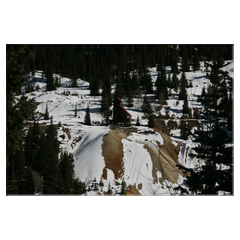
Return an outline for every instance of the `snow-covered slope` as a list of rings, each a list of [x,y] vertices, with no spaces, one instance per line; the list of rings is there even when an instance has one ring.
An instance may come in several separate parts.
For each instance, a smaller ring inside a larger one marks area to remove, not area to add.
[[[61,126],[58,130],[58,139],[63,150],[73,153],[74,159],[76,177],[85,182],[90,187],[93,181],[99,182],[102,177],[105,186],[99,188],[98,192],[90,191],[86,194],[104,194],[110,185],[114,194],[120,193],[120,183],[124,180],[130,193],[146,195],[160,195],[179,194],[173,188],[179,184],[184,184],[184,174],[175,165],[179,163],[187,167],[193,167],[197,165],[197,162],[187,156],[193,145],[191,138],[185,141],[180,138],[180,133],[179,126],[181,121],[184,121],[182,111],[183,101],[178,101],[178,96],[179,92],[172,91],[166,105],[160,106],[155,100],[151,103],[155,116],[167,126],[170,120],[175,123],[175,127],[172,127],[168,135],[158,130],[155,131],[147,127],[147,120],[141,110],[142,99],[134,98],[134,107],[125,107],[132,116],[132,128],[120,129],[102,125],[103,118],[100,112],[100,108],[101,96],[95,97],[90,96],[89,83],[78,78],[78,88],[72,88],[68,87],[71,80],[54,74],[54,77],[61,77],[61,87],[54,91],[45,92],[46,84],[42,76],[42,71],[35,72],[35,86],[39,85],[39,90],[26,94],[30,98],[34,98],[38,104],[37,109],[39,113],[39,124],[47,125],[51,122],[43,119],[43,115],[47,105],[49,114],[56,125],[60,122]],[[187,82],[192,86],[187,89],[189,104],[193,114],[194,108],[199,109],[202,107],[197,101],[198,96],[201,95],[202,89],[210,84],[206,76],[204,65],[201,62],[201,67],[199,71],[186,73]],[[84,125],[84,119],[87,106],[90,107],[92,126],[88,126]],[[157,73],[156,68],[150,68],[150,73],[154,84],[157,78]],[[223,68],[233,76],[233,61]],[[137,117],[139,117],[141,125],[140,127],[135,127]],[[77,117],[75,117],[75,106],[77,106]],[[180,80],[181,73],[177,76]],[[111,91],[114,92],[114,84]]]

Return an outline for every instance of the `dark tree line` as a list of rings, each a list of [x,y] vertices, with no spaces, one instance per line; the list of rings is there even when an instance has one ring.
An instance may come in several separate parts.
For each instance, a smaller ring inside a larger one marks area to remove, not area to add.
[[[191,64],[195,70],[199,68],[198,61],[201,60],[211,60],[213,55],[214,45],[169,45],[165,44],[159,45],[138,45],[134,44],[124,45],[69,45],[28,45],[26,54],[22,60],[26,63],[25,66],[24,72],[27,73],[34,70],[43,70],[47,78],[51,78],[51,73],[60,73],[64,76],[70,77],[73,81],[73,86],[76,86],[76,79],[79,78],[84,79],[90,82],[90,88],[93,96],[98,95],[98,90],[109,77],[112,81],[117,76],[121,76],[122,73],[126,73],[126,77],[128,77],[128,72],[136,70],[141,72],[145,71],[147,67],[155,67],[156,63],[160,70],[164,66],[171,66],[172,72],[178,72],[177,64],[180,58],[182,59],[184,71],[188,71]],[[232,59],[233,55],[232,45],[220,45],[222,56],[225,59]],[[50,83],[50,88],[54,87]],[[51,82],[51,79],[47,80]]]
[[[23,60],[26,55],[26,50],[25,46],[13,45],[7,45],[7,88],[6,111],[7,109],[6,120],[7,124],[6,131],[7,138],[6,145],[6,194],[34,194],[33,170],[43,177],[43,194],[82,194],[85,190],[85,185],[76,179],[73,170],[73,155],[65,153],[60,153],[59,143],[57,139],[57,129],[52,123],[45,132],[40,130],[38,123],[34,121],[34,125],[28,128],[28,120],[34,120],[35,116],[36,103],[32,100],[28,100],[24,95],[21,96],[21,89],[28,80],[24,77]],[[20,95],[20,99],[15,96]]]
[[[226,72],[221,69],[224,65],[221,55],[221,49],[217,45],[214,50],[213,59],[213,63],[207,63],[210,70],[209,79],[211,83],[206,91],[203,89],[202,97],[198,99],[204,106],[201,116],[201,129],[193,134],[194,141],[197,145],[200,144],[200,146],[196,146],[191,153],[190,156],[199,159],[202,166],[195,169],[189,169],[181,167],[189,174],[186,182],[189,186],[190,191],[200,194],[209,194],[213,195],[218,193],[218,191],[225,191],[233,195],[233,148],[232,144],[233,118],[232,112],[233,100],[233,92],[232,83],[233,79]]]

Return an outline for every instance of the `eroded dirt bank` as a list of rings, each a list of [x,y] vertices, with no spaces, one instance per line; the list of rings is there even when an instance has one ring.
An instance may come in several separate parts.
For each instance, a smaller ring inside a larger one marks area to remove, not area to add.
[[[152,148],[151,145],[144,144],[144,147],[148,152],[151,158],[153,166],[152,170],[152,174],[154,183],[160,183],[163,185],[164,180],[174,183],[178,183],[179,174],[184,175],[182,171],[178,169],[177,165],[178,163],[178,156],[180,149],[180,144],[173,144],[171,138],[166,134],[160,131],[157,131],[162,137],[164,141],[164,144],[154,144],[156,148]],[[128,134],[122,129],[111,130],[103,137],[102,152],[105,161],[105,165],[102,176],[104,179],[108,179],[107,173],[107,169],[109,169],[114,173],[114,177],[116,180],[124,176],[124,164],[123,160],[124,156],[123,151],[123,145],[121,140],[126,138]],[[128,186],[128,191],[130,195],[135,195],[139,194],[138,187],[134,186]],[[158,177],[157,171],[160,172],[162,177]],[[142,142],[138,144],[143,144]]]
[[[127,136],[124,131],[111,130],[103,137],[102,152],[105,162],[105,168],[103,169],[103,173],[102,177],[107,180],[107,169],[109,169],[113,171],[115,179],[119,179],[123,174],[124,173],[123,168],[123,145],[121,141],[121,140]]]

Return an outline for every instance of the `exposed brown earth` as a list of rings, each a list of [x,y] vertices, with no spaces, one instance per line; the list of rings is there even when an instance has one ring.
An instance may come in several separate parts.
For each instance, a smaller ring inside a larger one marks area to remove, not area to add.
[[[158,132],[162,137],[164,141],[164,144],[162,145],[159,144],[158,146],[161,150],[167,154],[177,163],[178,163],[178,157],[180,149],[180,144],[179,144],[176,146],[172,143],[172,139],[166,134],[158,129],[159,128],[154,128],[154,130]]]
[[[128,196],[134,196],[141,195],[138,190],[137,191],[136,185],[132,185],[134,186],[130,185],[127,187],[126,194]]]
[[[113,130],[111,130],[103,137],[102,152],[105,162],[105,167],[103,170],[103,176],[102,174],[103,179],[107,179],[107,169],[111,169],[113,171],[115,179],[116,179],[120,178],[123,174],[124,173],[123,168],[123,146],[121,140],[127,136],[125,132],[123,131]]]
[[[171,156],[170,156],[164,151],[159,148],[159,150],[158,152],[149,146],[147,145],[144,146],[144,147],[149,153],[151,157],[153,165],[152,174],[154,181],[154,183],[160,182],[161,184],[163,183],[163,179],[165,179],[173,183],[177,183],[177,181],[179,173],[183,175],[182,171],[180,171],[176,165],[176,163],[172,158]],[[161,172],[162,176],[160,179],[157,179],[157,171]]]
[[[179,174],[184,175],[182,171],[178,169],[177,165],[178,163],[178,156],[180,149],[180,143],[176,146],[173,144],[171,138],[166,134],[156,129],[156,131],[160,133],[164,141],[164,145],[154,145],[158,148],[158,152],[154,149],[147,145],[144,145],[144,147],[149,153],[151,157],[153,165],[152,174],[155,183],[159,182],[162,184],[165,179],[173,183],[177,183],[178,178]],[[115,179],[121,178],[124,174],[123,161],[123,145],[121,140],[127,137],[128,133],[126,129],[122,129],[118,128],[120,129],[110,130],[103,138],[102,151],[105,162],[105,166],[102,177],[107,180],[107,169],[111,169],[113,171]],[[142,187],[142,184],[138,184],[138,186],[134,185],[129,185],[127,188],[127,195],[140,195],[139,191]],[[162,177],[158,178],[157,173],[158,171],[161,172]]]

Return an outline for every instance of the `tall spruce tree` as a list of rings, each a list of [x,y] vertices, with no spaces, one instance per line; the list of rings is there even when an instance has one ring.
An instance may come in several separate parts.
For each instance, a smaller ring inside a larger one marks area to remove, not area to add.
[[[173,71],[172,82],[172,87],[177,90],[179,86],[179,80],[177,76],[176,70]]]
[[[87,125],[91,125],[91,120],[90,113],[89,104],[86,109],[86,115],[85,113],[84,123]]]
[[[47,79],[46,78],[47,87],[47,91],[49,91],[56,90],[56,86],[53,78],[53,73],[52,64],[50,63],[49,62],[46,75]]]
[[[194,136],[194,142],[201,145],[199,147],[195,147],[190,156],[199,159],[199,160],[203,166],[197,169],[184,169],[191,174],[187,179],[187,183],[191,190],[203,194],[216,194],[220,191],[225,191],[231,194],[233,193],[233,166],[232,137],[232,132],[227,130],[226,126],[228,121],[226,116],[230,113],[231,109],[226,108],[226,103],[227,95],[226,86],[231,80],[227,72],[222,71],[223,64],[220,60],[217,50],[217,45],[215,48],[215,54],[213,63],[208,65],[211,67],[211,70],[209,79],[211,83],[208,89],[206,95],[200,100],[204,107],[201,116],[201,128],[199,131],[195,131]]]
[[[148,118],[148,127],[150,128],[154,128],[155,124],[154,123],[154,118],[152,114],[150,114]]]
[[[193,64],[193,70],[196,71],[200,69],[199,57],[198,56],[198,52],[194,47],[194,52],[193,61],[192,66]]]
[[[178,65],[179,59],[177,45],[172,45],[170,52],[170,60],[171,72],[174,73],[174,72],[178,73]]]
[[[55,126],[51,123],[47,130],[46,140],[45,144],[44,155],[44,160],[46,164],[44,168],[43,174],[44,180],[44,186],[43,193],[46,194],[62,194],[64,193],[62,176],[59,167],[58,155],[60,152],[58,139],[57,141],[57,130]]]
[[[116,80],[116,84],[115,95],[114,93],[115,96],[113,97],[118,98],[116,97],[122,98],[123,94],[122,83],[119,75],[118,75]]]
[[[157,89],[156,94],[156,98],[159,99],[160,104],[165,104],[166,100],[168,100],[167,83],[166,78],[166,74],[165,67],[162,67],[161,72],[161,74],[158,73],[158,77],[156,83]]]
[[[189,72],[190,68],[190,63],[188,55],[188,49],[187,45],[183,45],[181,46],[182,60],[182,71],[187,72]]]
[[[182,72],[181,78],[180,81],[181,84],[180,85],[179,100],[187,100],[187,96],[186,87],[187,83],[186,82],[186,77],[185,72]]]
[[[101,112],[104,112],[109,110],[109,105],[108,94],[106,86],[104,85],[103,91],[102,92],[101,107]]]
[[[48,105],[46,102],[46,107],[44,116],[44,120],[49,120],[49,113],[48,109]]]
[[[146,93],[149,94],[153,93],[153,89],[151,76],[148,69],[146,68],[145,67],[143,74],[140,78],[140,85],[144,88],[142,89],[146,90]]]
[[[74,179],[75,181],[74,163],[73,155],[71,153],[69,154],[66,152],[62,152],[60,157],[60,161],[59,166],[63,181],[64,193],[67,194],[73,194],[74,192]]]
[[[146,94],[145,94],[142,107],[142,111],[146,114],[148,115],[152,113],[152,110],[151,105],[147,98]]]
[[[74,116],[77,117],[77,104],[75,104]]]

